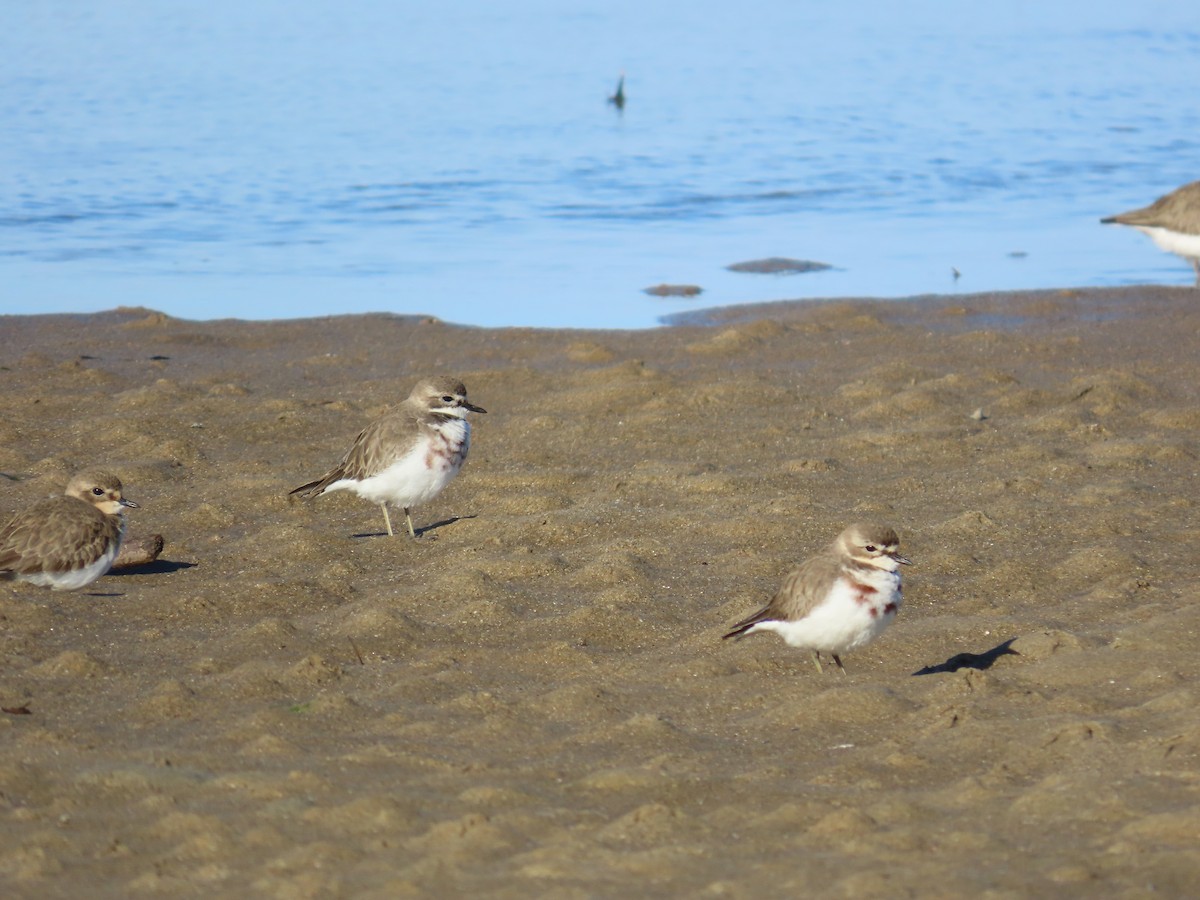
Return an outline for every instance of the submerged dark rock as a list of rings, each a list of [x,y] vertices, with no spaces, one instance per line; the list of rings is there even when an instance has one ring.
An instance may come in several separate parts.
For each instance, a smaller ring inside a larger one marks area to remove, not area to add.
[[[728,271],[757,274],[796,274],[830,269],[832,266],[823,262],[777,257],[771,257],[738,263],[727,266]]]
[[[687,298],[697,296],[703,292],[703,288],[696,285],[673,285],[664,283],[650,287],[644,289],[644,292],[652,296],[663,297],[682,297]]]

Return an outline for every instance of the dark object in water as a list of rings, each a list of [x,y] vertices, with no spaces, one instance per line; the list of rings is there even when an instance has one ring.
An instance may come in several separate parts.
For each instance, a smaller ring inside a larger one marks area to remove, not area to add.
[[[643,289],[649,295],[660,297],[695,297],[702,293],[703,289],[699,286],[695,285],[672,285],[664,283]]]
[[[624,81],[624,74],[621,73],[615,93],[608,98],[608,102],[616,106],[619,111],[623,111],[625,104]]]
[[[758,274],[796,274],[824,270],[832,268],[829,264],[813,261],[776,257],[767,258],[738,263],[727,266],[729,271]]]

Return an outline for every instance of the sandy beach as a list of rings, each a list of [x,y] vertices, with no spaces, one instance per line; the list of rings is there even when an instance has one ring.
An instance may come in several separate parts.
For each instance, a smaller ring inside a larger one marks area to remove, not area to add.
[[[377,315],[267,322],[177,320],[143,308],[83,316],[0,317],[0,519],[61,488],[74,470],[99,465],[117,472],[132,500],[130,538],[163,534],[166,549],[153,565],[111,574],[76,594],[0,582],[0,894],[6,897],[548,897],[1186,897],[1200,881],[1199,497],[1200,291],[1145,287],[875,301],[785,303],[712,311],[691,323],[638,332],[466,328],[424,318]],[[819,676],[808,657],[769,634],[722,642],[727,627],[765,602],[794,565],[864,518],[893,525],[907,557],[904,609],[883,637]],[[441,496],[413,513],[422,538],[386,537],[377,507],[345,494],[298,502],[287,491],[326,472],[371,419],[402,399],[422,375],[455,374],[481,407],[465,469]]]

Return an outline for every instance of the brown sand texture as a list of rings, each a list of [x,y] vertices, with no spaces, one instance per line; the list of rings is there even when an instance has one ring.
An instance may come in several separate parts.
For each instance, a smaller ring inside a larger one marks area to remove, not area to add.
[[[1200,890],[1200,574],[1199,570],[1200,298],[1193,289],[1139,288],[772,305],[715,312],[707,323],[639,332],[483,330],[387,314],[266,323],[179,321],[147,310],[0,319],[0,516],[60,489],[74,469],[99,464],[118,472],[140,509],[130,512],[130,537],[162,533],[167,545],[155,564],[109,575],[78,594],[0,583],[0,895],[8,898],[791,897],[1188,897]],[[823,674],[772,634],[722,642],[721,633],[770,597],[787,572],[856,519],[894,525],[907,557],[904,608],[888,633]],[[476,417],[471,458],[447,491],[413,515],[422,538],[384,537],[379,509],[346,493],[297,503],[288,490],[327,471],[369,420],[403,398],[421,375],[457,374],[488,415]]]

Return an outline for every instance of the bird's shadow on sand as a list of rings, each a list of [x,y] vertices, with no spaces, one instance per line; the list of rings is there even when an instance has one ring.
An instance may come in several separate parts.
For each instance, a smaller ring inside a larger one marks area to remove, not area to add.
[[[461,520],[472,519],[478,517],[474,514],[470,515],[456,516],[415,529],[416,538],[420,538],[439,529],[453,524]],[[389,537],[386,531],[357,533],[352,535],[354,539]],[[406,531],[402,528],[396,532],[396,537],[403,537]],[[431,535],[431,538],[436,538],[436,535]]]
[[[158,559],[141,565],[123,567],[119,569],[112,569],[106,574],[105,578],[122,577],[132,575],[142,575],[167,574],[194,567],[197,563]],[[123,591],[87,591],[86,595],[92,597],[110,598],[126,596]]]
[[[129,575],[167,574],[194,567],[196,563],[158,559],[151,562],[140,565],[123,567],[119,569],[110,570],[108,577],[123,577]]]
[[[1017,638],[1012,638],[987,651],[978,654],[967,652],[957,654],[942,663],[923,668],[913,673],[914,676],[954,672],[964,668],[969,668],[981,671],[988,669],[1001,657],[1008,655],[1020,655],[1018,651],[1011,649],[1011,645]]]

